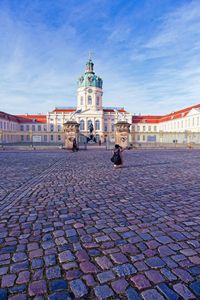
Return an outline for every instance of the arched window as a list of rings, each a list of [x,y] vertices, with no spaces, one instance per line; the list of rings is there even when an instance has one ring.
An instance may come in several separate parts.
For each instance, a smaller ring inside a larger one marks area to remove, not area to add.
[[[85,122],[86,121],[82,120],[80,122],[80,130],[85,130]]]
[[[96,104],[98,107],[100,103],[99,99],[99,96],[97,96],[96,99]]]
[[[100,130],[100,122],[101,121],[97,120],[95,122],[95,130]]]
[[[88,96],[88,105],[92,105],[92,97],[90,96]]]
[[[80,99],[80,105],[83,105],[83,96],[81,96]]]

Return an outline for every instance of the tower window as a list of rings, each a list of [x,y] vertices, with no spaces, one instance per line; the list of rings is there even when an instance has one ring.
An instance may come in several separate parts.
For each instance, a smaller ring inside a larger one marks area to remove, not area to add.
[[[96,100],[96,104],[98,107],[100,103],[99,99],[99,96],[97,96]]]
[[[88,96],[88,105],[92,105],[92,97],[90,96]]]
[[[80,99],[80,105],[83,105],[83,96],[81,96]]]

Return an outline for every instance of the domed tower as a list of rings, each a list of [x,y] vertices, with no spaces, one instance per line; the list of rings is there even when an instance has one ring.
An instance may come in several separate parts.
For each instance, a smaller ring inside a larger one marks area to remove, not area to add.
[[[77,109],[81,109],[84,110],[88,109],[95,110],[101,110],[102,108],[102,97],[103,93],[102,88],[103,82],[101,78],[96,75],[93,69],[94,64],[90,56],[87,62],[86,67],[85,74],[78,79],[77,101]]]

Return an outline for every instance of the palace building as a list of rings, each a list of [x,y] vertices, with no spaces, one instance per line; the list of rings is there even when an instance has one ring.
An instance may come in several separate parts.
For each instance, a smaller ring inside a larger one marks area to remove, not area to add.
[[[0,144],[17,143],[35,143],[58,144],[63,144],[64,140],[63,128],[63,124],[68,121],[73,120],[80,124],[79,143],[85,143],[89,135],[89,129],[92,123],[93,128],[94,142],[101,140],[102,144],[107,141],[114,143],[115,139],[115,124],[119,121],[127,121],[130,125],[129,144],[150,144],[154,143],[171,144],[200,144],[200,104],[195,105],[163,116],[133,116],[126,110],[122,107],[103,107],[103,80],[95,74],[93,61],[90,57],[86,64],[86,69],[84,74],[78,79],[77,86],[77,103],[76,107],[56,107],[53,111],[49,112],[45,115],[40,114],[36,115],[14,115],[4,112],[0,112]]]

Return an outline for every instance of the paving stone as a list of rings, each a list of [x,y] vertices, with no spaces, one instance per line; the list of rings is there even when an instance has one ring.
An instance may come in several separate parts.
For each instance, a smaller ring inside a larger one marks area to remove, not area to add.
[[[118,277],[122,277],[131,275],[135,273],[137,273],[137,271],[133,265],[131,264],[130,264],[126,263],[128,264],[119,265],[113,268],[113,270],[117,275]]]
[[[146,261],[146,264],[152,268],[161,268],[165,266],[166,264],[163,260],[158,257],[150,257],[152,258],[148,258]]]
[[[56,263],[56,256],[52,254],[49,255],[45,256],[44,257],[45,264],[47,267],[50,266],[57,264]]]
[[[61,277],[61,271],[59,266],[53,266],[46,269],[46,275],[48,279],[52,279]]]
[[[27,298],[26,294],[16,294],[18,295],[9,296],[8,300],[26,300]]]
[[[101,269],[106,270],[110,270],[108,269],[112,268],[113,265],[109,258],[106,257],[106,256],[102,256],[100,257],[96,257],[95,260]]]
[[[165,268],[164,268],[160,270],[161,272],[169,281],[173,281],[177,280],[177,276],[174,275],[169,269]]]
[[[22,253],[19,252],[17,253],[15,253],[12,258],[12,259],[14,262],[18,262],[23,261],[27,259],[27,257],[26,253],[20,252]]]
[[[53,280],[49,282],[49,288],[50,292],[51,292],[61,291],[67,289],[67,281],[62,279],[56,279],[58,280]]]
[[[180,268],[176,268],[178,269],[173,269],[173,273],[177,275],[181,280],[182,281],[186,283],[193,281],[193,278],[187,271]]]
[[[39,281],[35,281],[29,284],[28,291],[29,291],[29,295],[32,296],[43,294],[46,294],[47,293],[47,289],[46,282],[45,280],[41,280]]]
[[[112,297],[114,294],[110,287],[107,285],[101,285],[103,286],[99,286],[95,287],[94,291],[97,298],[101,300],[105,299],[109,297]]]
[[[117,294],[124,294],[128,285],[128,282],[123,278],[112,282],[111,284],[112,288],[115,292]]]
[[[190,288],[194,293],[194,294],[200,298],[200,280],[198,281],[196,281],[190,284]]]
[[[2,288],[7,287],[11,287],[15,284],[14,283],[17,276],[13,274],[14,275],[10,275],[10,274],[8,275],[4,275],[2,276],[1,285]]]
[[[130,300],[141,300],[142,299],[139,295],[134,288],[130,287],[129,287],[126,292],[127,299]]]
[[[151,289],[147,290],[141,293],[141,297],[142,296],[144,300],[164,300],[164,297],[160,294],[154,289]]]
[[[88,291],[85,285],[82,280],[78,279],[74,280],[70,282],[70,287],[72,291],[76,298],[82,297],[88,293]]]
[[[171,289],[164,283],[161,283],[157,285],[158,290],[164,295],[167,300],[178,300],[180,297]]]
[[[110,256],[114,263],[121,264],[128,262],[128,261],[127,257],[123,254],[119,252],[120,253],[114,253],[110,255]]]
[[[153,270],[148,270],[150,271],[145,271],[145,274],[149,280],[155,284],[159,283],[164,281],[164,277],[161,275],[159,271]]]
[[[98,271],[97,267],[92,263],[88,261],[86,262],[82,262],[80,265],[81,270],[85,273],[87,274],[88,273],[97,273]]]
[[[194,299],[196,299],[195,295],[183,284],[182,283],[178,283],[174,285],[173,284],[173,288],[177,293],[178,294],[185,300]]]
[[[70,250],[69,250],[59,253],[59,260],[61,263],[70,261],[74,261],[75,259],[75,257]]]
[[[16,285],[10,288],[10,293],[22,293],[26,291],[26,284],[22,284],[20,285]]]
[[[105,283],[109,281],[110,281],[115,278],[115,276],[113,272],[111,271],[104,271],[106,272],[99,273],[98,272],[97,277],[100,283],[103,284],[101,283]]]
[[[79,278],[83,273],[78,269],[72,269],[74,270],[70,270],[66,272],[66,278],[67,280],[71,280]]]
[[[39,258],[36,258],[32,260],[31,263],[31,268],[34,269],[40,268],[43,267],[44,264],[43,259]]]
[[[189,268],[188,271],[193,275],[200,275],[200,266],[196,266]]]
[[[28,260],[27,262],[26,260],[25,262],[16,263],[11,265],[10,268],[11,273],[17,273],[24,270],[28,270],[29,266]]]
[[[70,293],[64,292],[57,292],[55,293],[54,293],[48,296],[48,300],[72,300],[72,299],[69,294]]]
[[[87,286],[92,287],[96,285],[96,283],[93,276],[89,274],[87,275],[82,276],[82,279],[85,280],[85,281],[87,285]]]
[[[3,300],[7,300],[8,298],[8,290],[5,288],[0,288],[0,299]]]
[[[23,271],[19,273],[18,276],[16,283],[19,284],[25,283],[29,282],[30,278],[30,272],[28,271]]]
[[[130,279],[134,284],[136,288],[140,290],[143,289],[151,287],[151,285],[148,279],[142,274],[137,274],[139,275],[136,275],[130,278]]]

